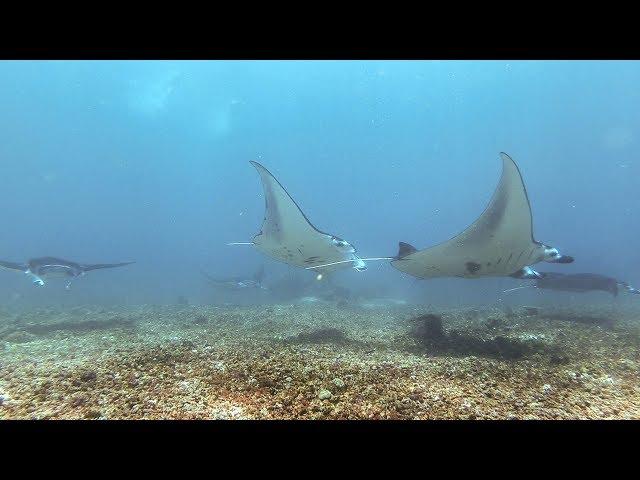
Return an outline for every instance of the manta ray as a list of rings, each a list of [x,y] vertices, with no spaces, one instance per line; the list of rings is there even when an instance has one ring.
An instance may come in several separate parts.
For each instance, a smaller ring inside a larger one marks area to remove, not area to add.
[[[517,287],[513,289],[505,290],[505,292],[526,288],[533,288],[582,293],[592,291],[604,291],[609,293],[614,296],[617,296],[620,288],[621,288],[632,294],[640,294],[640,290],[633,287],[627,283],[619,281],[614,278],[598,274],[590,273],[565,274],[553,272],[539,272],[540,278],[535,280],[535,285]]]
[[[72,280],[79,277],[83,276],[88,272],[93,270],[118,267],[131,264],[136,262],[129,262],[109,264],[82,264],[54,257],[42,257],[30,259],[24,264],[4,261],[0,261],[0,266],[10,269],[21,271],[31,278],[34,284],[42,287],[46,283],[42,278],[60,276],[70,278],[66,285],[66,289],[70,289]]]
[[[266,290],[266,288],[263,284],[264,274],[264,267],[261,267],[251,278],[243,277],[235,277],[223,279],[215,278],[203,271],[201,273],[209,282],[213,286],[218,289],[230,291],[237,291],[251,289],[261,289]]]
[[[350,266],[359,271],[363,271],[367,268],[365,260],[377,260],[382,258],[360,258],[357,254],[354,246],[340,237],[320,230],[314,226],[279,181],[259,162],[250,161],[259,173],[263,187],[265,199],[265,215],[260,232],[254,237],[252,242],[233,242],[228,245],[252,245],[265,255],[290,265],[308,269],[316,269],[322,273],[327,273]]]
[[[489,204],[479,218],[464,231],[448,241],[420,251],[408,243],[400,242],[398,255],[391,261],[392,267],[418,278],[450,277],[473,278],[493,276],[510,276],[518,278],[537,278],[541,276],[530,266],[541,261],[560,263],[572,263],[574,258],[559,253],[558,249],[536,241],[533,236],[533,226],[531,209],[525,187],[518,167],[508,154],[500,153],[503,165],[501,178]]]

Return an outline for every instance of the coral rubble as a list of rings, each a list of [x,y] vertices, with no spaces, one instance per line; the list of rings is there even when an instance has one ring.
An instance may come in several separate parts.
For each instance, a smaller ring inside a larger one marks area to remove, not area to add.
[[[562,320],[543,309],[513,308],[509,312],[496,308],[440,309],[409,305],[391,309],[361,309],[322,305],[282,305],[248,307],[152,306],[107,309],[89,306],[74,310],[48,309],[20,314],[17,324],[5,317],[0,328],[0,418],[67,419],[453,419],[509,419],[640,418],[640,359],[637,323],[639,311],[617,311],[612,327],[603,328],[600,323],[565,321],[566,316],[603,318],[610,314],[589,309],[563,313]]]

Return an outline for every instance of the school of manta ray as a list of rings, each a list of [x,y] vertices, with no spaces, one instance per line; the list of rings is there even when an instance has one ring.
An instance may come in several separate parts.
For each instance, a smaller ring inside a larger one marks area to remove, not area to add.
[[[573,257],[563,254],[555,247],[536,240],[533,231],[533,219],[529,200],[521,173],[515,161],[505,153],[501,153],[502,173],[497,187],[488,205],[474,223],[448,241],[421,250],[401,240],[396,256],[361,258],[352,244],[336,235],[322,231],[315,227],[281,183],[261,163],[250,161],[260,176],[265,198],[265,213],[261,228],[251,241],[229,243],[228,245],[250,245],[271,258],[295,267],[315,271],[319,280],[323,275],[345,268],[353,268],[358,271],[366,271],[368,261],[389,261],[394,268],[408,275],[422,279],[441,277],[455,277],[473,279],[484,277],[511,277],[535,282],[532,288],[577,292],[600,290],[616,296],[620,290],[639,295],[639,291],[626,283],[607,276],[591,273],[567,274],[537,271],[533,266],[541,262],[565,264],[574,262]],[[85,264],[54,257],[31,258],[23,263],[0,260],[0,266],[25,273],[37,286],[44,286],[48,277],[61,276],[67,279],[66,288],[70,288],[73,280],[95,270],[126,266],[135,262]],[[261,288],[262,270],[252,279],[239,278],[220,280],[201,272],[217,288]],[[529,287],[521,286],[506,291]]]

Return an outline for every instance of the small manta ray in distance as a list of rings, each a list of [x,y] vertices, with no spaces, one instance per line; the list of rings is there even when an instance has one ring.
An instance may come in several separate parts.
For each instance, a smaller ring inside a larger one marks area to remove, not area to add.
[[[582,293],[592,291],[604,291],[609,293],[614,296],[617,296],[620,288],[621,288],[632,294],[640,294],[640,290],[633,287],[627,283],[619,281],[614,278],[598,274],[588,273],[565,274],[553,272],[539,272],[542,278],[535,279],[535,285],[531,285],[521,286],[503,291],[508,292],[525,288],[533,288]]]
[[[83,276],[88,272],[93,270],[118,267],[136,263],[134,262],[127,262],[111,264],[82,264],[54,257],[42,257],[30,259],[26,264],[3,261],[0,260],[0,266],[10,269],[21,271],[31,278],[35,285],[42,286],[45,284],[44,278],[59,277],[69,278],[65,288],[70,289],[72,280],[79,277]]]
[[[263,285],[264,273],[264,267],[261,267],[253,276],[252,278],[236,277],[221,279],[215,278],[201,270],[201,274],[208,280],[210,284],[219,289],[235,291],[250,289],[261,289],[266,290],[267,288]]]

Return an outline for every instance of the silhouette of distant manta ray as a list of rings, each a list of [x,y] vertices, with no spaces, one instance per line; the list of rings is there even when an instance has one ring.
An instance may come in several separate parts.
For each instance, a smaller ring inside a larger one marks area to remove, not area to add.
[[[323,274],[350,266],[359,271],[366,270],[365,260],[390,259],[390,257],[378,258],[360,258],[356,253],[355,247],[345,240],[334,235],[320,231],[309,220],[279,181],[263,166],[257,162],[250,161],[260,175],[265,197],[265,214],[261,230],[254,238],[252,242],[233,242],[228,245],[252,245],[264,254],[289,265],[309,269],[316,269]]]
[[[119,267],[135,263],[136,262],[129,262],[106,264],[82,264],[54,257],[41,257],[28,260],[28,262],[24,264],[0,260],[0,266],[11,269],[20,271],[31,277],[34,284],[41,286],[45,284],[44,278],[58,276],[71,277],[65,288],[70,289],[72,279],[80,277],[93,270]]]
[[[235,291],[249,289],[261,289],[266,290],[267,288],[263,285],[264,273],[264,268],[262,265],[259,270],[251,277],[235,277],[220,279],[212,276],[203,270],[201,268],[200,272],[207,280],[210,284],[216,288],[226,290]]]
[[[448,241],[420,251],[408,243],[400,242],[398,255],[391,262],[393,267],[410,275],[420,278],[449,277],[474,278],[490,276],[512,276],[518,278],[539,278],[539,274],[529,266],[542,261],[561,263],[572,263],[574,258],[559,254],[557,249],[536,241],[533,236],[533,222],[528,196],[519,170],[515,162],[506,153],[501,153],[503,168],[500,181],[489,204],[479,218],[463,232]]]
[[[590,273],[565,274],[554,272],[538,272],[542,277],[535,280],[535,285],[528,285],[506,290],[503,292],[507,292],[527,288],[533,288],[582,293],[592,291],[604,291],[609,293],[614,296],[617,296],[621,288],[632,294],[640,294],[640,290],[633,287],[627,283],[619,281],[614,278],[598,274]]]

